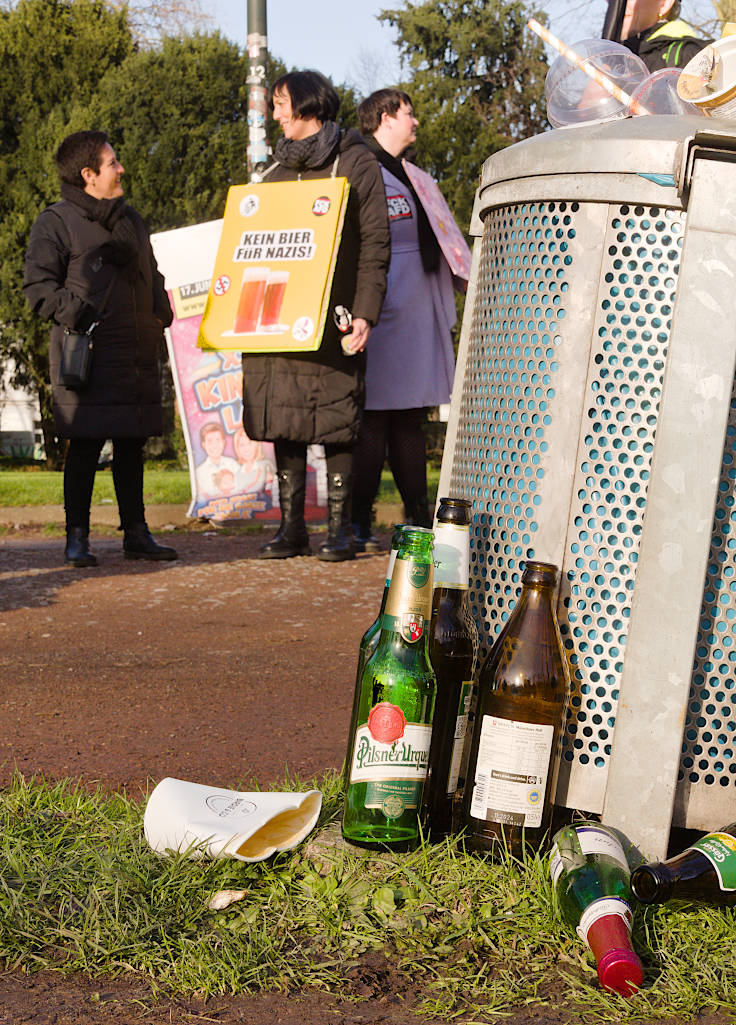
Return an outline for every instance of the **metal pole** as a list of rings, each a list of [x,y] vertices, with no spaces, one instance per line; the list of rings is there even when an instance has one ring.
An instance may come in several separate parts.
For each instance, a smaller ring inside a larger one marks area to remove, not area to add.
[[[251,181],[260,181],[262,172],[267,165],[270,154],[266,132],[268,111],[267,96],[267,0],[248,0],[247,9],[248,95],[248,136],[247,163],[248,173]]]
[[[626,8],[626,0],[609,0],[607,10],[601,35],[603,39],[607,39],[621,43],[621,33],[623,20]]]

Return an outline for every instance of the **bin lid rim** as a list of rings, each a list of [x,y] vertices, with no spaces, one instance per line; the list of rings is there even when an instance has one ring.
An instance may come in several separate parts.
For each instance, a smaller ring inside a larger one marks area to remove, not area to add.
[[[653,115],[590,123],[557,129],[523,140],[493,154],[484,163],[481,174],[480,189],[503,182],[555,174],[652,174],[675,175],[679,169],[683,143],[697,135],[704,139],[712,137],[714,141],[727,139],[731,149],[736,149],[736,122],[692,116]]]

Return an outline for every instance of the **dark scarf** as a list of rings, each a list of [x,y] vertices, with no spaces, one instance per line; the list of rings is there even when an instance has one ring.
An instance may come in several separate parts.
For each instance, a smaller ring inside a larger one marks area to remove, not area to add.
[[[364,140],[369,149],[374,153],[381,164],[410,190],[416,206],[418,235],[422,265],[425,273],[434,273],[439,269],[441,249],[422,204],[402,164],[401,160],[387,152],[377,141],[373,136],[364,136]]]
[[[336,122],[326,121],[318,132],[303,139],[287,139],[284,135],[279,139],[274,150],[274,156],[277,161],[289,169],[298,172],[318,169],[324,166],[330,159],[334,159],[340,138],[340,130]]]
[[[88,193],[84,189],[62,181],[61,186],[62,198],[76,206],[91,220],[99,222],[111,235],[111,239],[100,247],[100,254],[104,260],[121,267],[131,265],[128,269],[133,270],[139,268],[139,240],[132,221],[128,215],[129,208],[122,196],[111,199],[98,199]]]

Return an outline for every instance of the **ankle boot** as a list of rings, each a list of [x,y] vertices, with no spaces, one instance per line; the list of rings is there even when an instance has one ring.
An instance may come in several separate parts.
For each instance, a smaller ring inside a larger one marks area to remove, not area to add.
[[[304,518],[304,508],[306,484],[306,470],[278,470],[276,475],[279,487],[279,499],[281,514],[281,525],[275,537],[260,549],[259,558],[285,558],[310,555],[309,537]]]
[[[324,561],[345,561],[355,558],[355,550],[350,522],[352,477],[349,475],[327,473],[328,493],[328,538],[319,546],[318,558]]]
[[[145,559],[151,561],[171,561],[178,558],[176,550],[170,547],[159,545],[152,536],[145,522],[141,522],[124,528],[123,550],[125,559]]]
[[[75,526],[77,527],[67,527],[66,532],[65,562],[70,564],[77,568],[84,568],[97,565],[97,557],[90,551],[88,538],[89,532],[87,527]]]
[[[405,519],[406,525],[412,525],[431,529],[433,525],[432,516],[429,508],[427,495],[425,495],[420,498],[404,502]]]
[[[372,534],[371,530],[373,514],[372,504],[367,504],[357,501],[353,494],[352,509],[352,527],[355,552],[380,552],[383,547],[379,538]]]

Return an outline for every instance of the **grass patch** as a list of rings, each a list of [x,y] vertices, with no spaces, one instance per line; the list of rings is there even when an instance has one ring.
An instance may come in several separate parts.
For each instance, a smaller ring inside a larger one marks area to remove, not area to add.
[[[730,909],[638,909],[635,942],[646,964],[646,988],[630,1001],[599,991],[593,965],[578,939],[564,929],[554,915],[545,859],[537,856],[520,863],[508,858],[497,864],[463,853],[453,843],[427,844],[409,855],[377,855],[351,848],[325,848],[313,843],[260,864],[158,857],[149,850],[142,835],[142,805],[125,796],[91,792],[70,783],[49,784],[16,776],[0,795],[0,957],[9,969],[141,973],[168,992],[208,995],[310,987],[350,994],[351,969],[372,952],[382,951],[396,971],[419,984],[425,1012],[463,1022],[495,1020],[517,1007],[555,1003],[565,1021],[606,1022],[676,1016],[694,1017],[706,1010],[736,1008],[736,957],[733,944],[734,912]],[[340,778],[334,774],[316,781],[324,796],[321,825],[336,821],[341,805]],[[207,910],[208,899],[219,889],[246,889],[247,898],[219,913]],[[300,789],[312,785],[292,780],[286,786]]]
[[[63,475],[61,471],[34,470],[0,470],[0,506],[8,506],[63,505]],[[147,505],[162,504],[188,504],[191,496],[189,472],[184,470],[153,468],[147,466],[144,475],[144,499]],[[96,473],[92,501],[93,505],[116,503],[111,470],[105,469]],[[383,471],[377,500],[383,503],[399,504],[401,500],[389,470]],[[430,505],[434,502],[439,481],[439,468],[430,466],[427,470]]]
[[[63,505],[63,472],[57,471],[39,470],[35,471],[7,470],[0,472],[0,506],[43,505]],[[190,497],[189,471],[166,469],[146,469],[144,475],[144,499],[147,504],[188,504]],[[109,468],[96,472],[92,501],[93,505],[116,503],[112,474]]]

